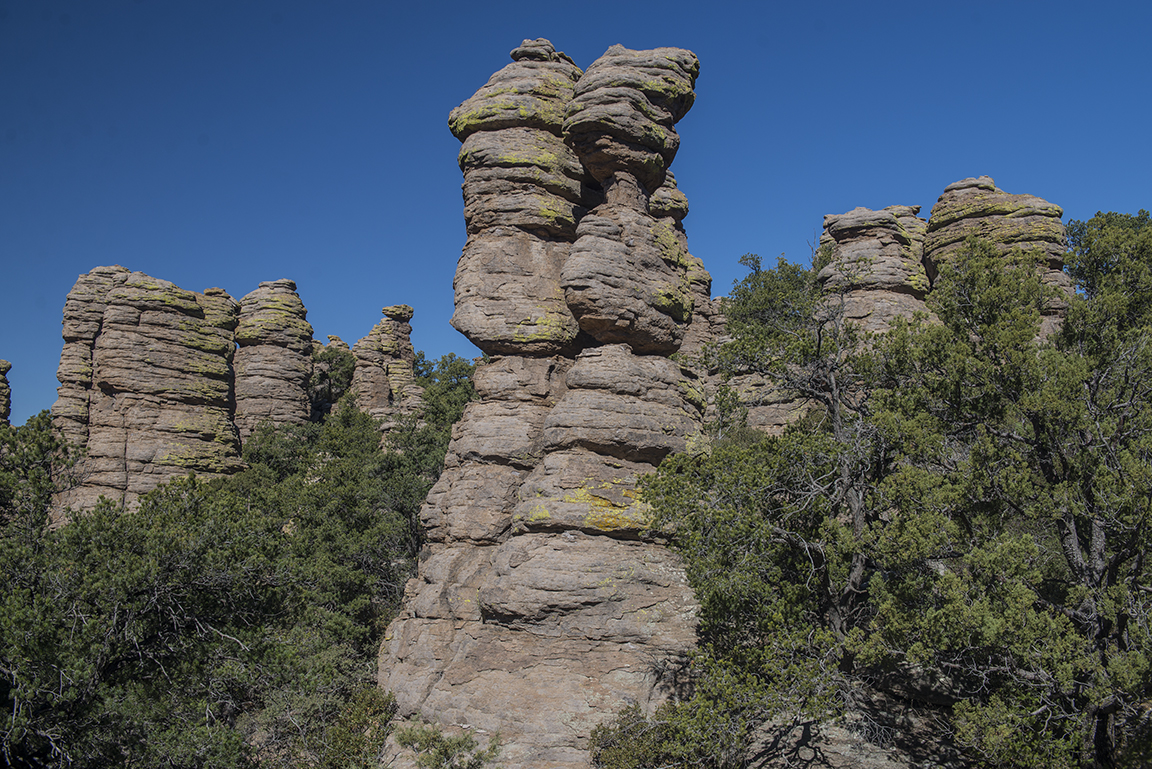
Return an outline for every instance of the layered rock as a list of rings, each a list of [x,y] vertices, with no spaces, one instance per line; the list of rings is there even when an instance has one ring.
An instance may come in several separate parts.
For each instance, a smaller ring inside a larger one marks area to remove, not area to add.
[[[842,302],[845,316],[869,332],[879,333],[886,330],[896,316],[910,317],[914,312],[927,310],[923,300],[929,290],[929,281],[923,262],[926,222],[917,216],[920,206],[890,206],[877,211],[859,207],[845,214],[824,216],[824,233],[820,242],[829,260],[816,277],[832,301]]]
[[[235,331],[235,340],[238,346],[235,355],[235,421],[241,440],[245,440],[263,423],[277,426],[307,423],[312,415],[307,388],[312,369],[312,328],[306,319],[307,313],[292,280],[280,280],[259,283],[258,288],[241,299],[238,324]]]
[[[962,248],[969,237],[975,237],[990,243],[1004,253],[1017,249],[1038,254],[1041,259],[1040,276],[1043,282],[1054,289],[1054,295],[1045,308],[1042,319],[1041,336],[1047,336],[1055,329],[1067,308],[1067,299],[1073,292],[1071,280],[1063,271],[1066,242],[1061,207],[1031,195],[1011,194],[997,188],[989,176],[964,179],[949,185],[932,208],[925,243],[924,263],[930,278],[934,281],[941,266]]]
[[[6,360],[0,359],[0,420],[7,424],[10,416],[11,396],[11,390],[6,375],[11,369],[11,363]]]
[[[168,282],[120,267],[105,267],[81,276],[66,302],[64,314],[65,348],[61,356],[59,398],[52,412],[62,435],[85,450],[80,471],[84,484],[61,499],[62,504],[80,509],[92,507],[98,495],[128,503],[170,478],[192,472],[209,477],[239,468],[239,439],[232,420],[234,331],[238,323],[239,305],[221,289],[209,289],[202,294],[184,290]]]
[[[98,267],[79,277],[65,302],[58,396],[51,413],[61,436],[86,454],[77,471],[82,485],[57,499],[58,509],[90,510],[101,495],[126,504],[170,478],[192,472],[209,478],[241,469],[240,445],[264,422],[276,427],[303,424],[327,411],[336,397],[328,368],[331,358],[316,359],[325,347],[312,339],[312,328],[294,282],[286,279],[264,282],[237,303],[220,288],[198,294],[120,266]],[[341,393],[350,373],[361,394],[356,403],[365,411],[386,419],[421,408],[421,391],[413,372],[415,356],[410,340],[412,307],[400,305],[384,308],[385,319],[356,345],[354,372],[348,361],[336,360],[349,369],[339,376]],[[330,347],[350,353],[347,343],[330,336]]]
[[[418,575],[408,586],[404,610],[389,628],[380,659],[380,684],[396,694],[403,716],[502,734],[501,764],[507,767],[585,767],[590,729],[630,702],[652,707],[667,696],[694,640],[695,603],[677,559],[647,534],[647,511],[638,500],[637,480],[698,433],[704,404],[696,375],[664,356],[681,348],[695,322],[696,346],[705,344],[712,312],[709,276],[687,250],[682,224],[688,202],[666,170],[679,142],[671,126],[691,105],[696,58],[675,48],[642,53],[614,47],[583,75],[546,41],[536,40],[512,52],[517,63],[501,71],[474,97],[452,113],[449,125],[464,142],[465,214],[470,236],[457,270],[455,326],[494,357],[474,374],[478,396],[455,427],[444,471],[420,513],[429,537]],[[556,182],[544,189],[565,202],[564,215],[547,225],[532,217],[524,196],[536,193],[493,148],[506,136],[526,146],[534,131],[558,136],[554,105],[539,84],[545,74],[560,71],[575,87],[559,96],[568,154],[562,155],[567,189]],[[580,209],[596,200],[590,176],[605,187],[606,199],[589,212]]]
[[[600,197],[573,151],[563,142],[564,112],[583,71],[545,40],[526,41],[510,53],[514,62],[498,72],[472,97],[451,112],[448,126],[463,143],[458,159],[464,178],[463,188],[468,239],[459,262],[454,283],[456,307],[451,324],[488,355],[507,353],[547,355],[572,350],[580,328],[565,304],[559,274],[575,236],[576,223]]]
[[[382,308],[385,318],[351,348],[356,360],[351,387],[355,390],[357,407],[388,424],[399,414],[414,411],[420,407],[422,390],[415,381],[414,366],[416,357],[410,338],[412,329],[409,323],[414,313],[413,308],[407,305],[396,305]]]
[[[657,199],[657,217],[650,211],[649,198],[664,185],[667,170],[680,144],[674,125],[688,111],[694,100],[693,86],[700,67],[694,54],[678,49],[631,51],[617,44],[594,63],[582,77],[565,115],[565,140],[576,149],[582,163],[604,188],[605,202],[580,221],[571,253],[560,274],[566,301],[583,331],[601,343],[627,343],[638,353],[670,354],[680,348],[695,305],[692,272],[702,281],[702,265],[688,254],[676,214],[688,208],[671,190]]]

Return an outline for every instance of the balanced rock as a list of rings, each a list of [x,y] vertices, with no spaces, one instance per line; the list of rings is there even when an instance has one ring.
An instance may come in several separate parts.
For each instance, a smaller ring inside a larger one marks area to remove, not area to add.
[[[275,426],[306,423],[309,419],[311,410],[307,389],[312,367],[312,328],[306,319],[306,310],[296,291],[296,285],[292,280],[283,279],[260,283],[258,288],[241,299],[238,325],[234,334],[238,347],[235,356],[235,422],[243,441],[265,422]]]
[[[172,477],[194,472],[210,477],[239,469],[239,440],[232,419],[233,353],[239,306],[221,289],[209,289],[202,294],[181,289],[168,282],[120,267],[104,267],[81,276],[67,300],[64,313],[65,345],[58,374],[61,384],[53,415],[63,436],[86,451],[80,470],[85,483],[63,496],[62,505],[89,509],[101,495],[127,503]]]

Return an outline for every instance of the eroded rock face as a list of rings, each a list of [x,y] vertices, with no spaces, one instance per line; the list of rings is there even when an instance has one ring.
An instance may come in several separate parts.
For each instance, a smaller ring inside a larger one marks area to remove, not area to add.
[[[241,440],[245,440],[264,422],[276,426],[307,423],[312,412],[307,390],[312,367],[312,328],[306,319],[306,310],[296,291],[296,283],[287,279],[259,283],[259,288],[240,299],[239,321],[234,335],[238,348],[235,354],[235,421]]]
[[[590,729],[633,701],[652,707],[668,695],[694,641],[695,602],[676,557],[646,534],[647,512],[638,499],[637,480],[670,453],[682,450],[700,429],[704,405],[696,375],[667,357],[691,338],[698,348],[711,336],[710,279],[699,260],[689,254],[682,224],[688,202],[666,170],[680,141],[672,127],[692,103],[696,56],[681,50],[633,51],[615,46],[583,74],[548,42],[537,39],[513,51],[514,64],[501,71],[474,97],[452,113],[449,126],[464,141],[465,215],[469,238],[457,271],[454,325],[493,357],[474,374],[478,396],[455,427],[444,472],[420,512],[429,538],[417,578],[408,585],[405,608],[389,629],[380,655],[380,684],[397,695],[402,715],[503,735],[501,761],[505,767],[587,767]],[[525,201],[551,194],[561,214],[544,222]],[[533,146],[554,159],[525,166],[506,159]],[[547,76],[557,85],[552,91],[539,84]]]
[[[221,289],[209,289],[202,294],[181,289],[171,283],[120,267],[103,267],[81,276],[66,302],[64,314],[65,345],[58,374],[61,384],[53,418],[64,436],[87,451],[81,469],[84,484],[65,495],[61,504],[80,509],[91,508],[101,494],[115,501],[130,502],[170,478],[191,472],[210,477],[239,469],[239,438],[233,422],[233,350],[240,306]]]

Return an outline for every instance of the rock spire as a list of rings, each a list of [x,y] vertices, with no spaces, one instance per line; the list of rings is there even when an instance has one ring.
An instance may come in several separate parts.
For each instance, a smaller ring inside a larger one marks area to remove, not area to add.
[[[666,356],[711,328],[710,277],[689,253],[683,227],[688,202],[667,170],[680,142],[673,126],[692,104],[697,57],[678,48],[635,52],[616,45],[583,72],[546,40],[533,40],[512,51],[513,61],[449,116],[449,127],[461,140],[467,241],[457,269],[455,326],[493,358],[475,372],[478,401],[470,404],[453,434],[445,470],[420,513],[429,538],[417,578],[408,585],[404,610],[389,628],[380,659],[380,684],[396,694],[403,714],[504,735],[504,767],[585,767],[590,729],[630,702],[653,706],[667,696],[694,640],[694,600],[676,556],[646,535],[646,511],[638,499],[637,479],[699,432],[703,406],[694,374]]]

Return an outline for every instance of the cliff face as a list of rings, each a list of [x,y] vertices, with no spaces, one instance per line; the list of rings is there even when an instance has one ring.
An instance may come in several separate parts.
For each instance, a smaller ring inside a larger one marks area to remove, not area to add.
[[[389,628],[380,656],[380,684],[396,694],[403,714],[503,734],[506,767],[587,766],[587,739],[592,727],[632,701],[652,705],[668,695],[694,641],[694,601],[676,557],[656,542],[642,540],[646,512],[637,498],[637,480],[699,430],[703,405],[693,374],[666,356],[710,331],[709,277],[688,252],[681,223],[688,203],[666,171],[680,142],[673,126],[691,105],[698,63],[684,50],[630,51],[616,45],[584,73],[546,40],[535,40],[512,51],[513,62],[450,115],[449,126],[464,144],[460,157],[469,237],[457,269],[455,326],[493,358],[474,375],[478,395],[454,430],[444,473],[421,511],[429,539],[417,578],[409,584],[404,610]]]
[[[261,424],[288,425],[308,422],[312,408],[307,388],[314,369],[312,331],[294,282],[283,279],[264,283],[237,303],[223,290],[212,288],[200,294],[119,266],[99,267],[79,277],[65,303],[63,327],[64,345],[57,375],[61,384],[52,410],[54,422],[66,440],[85,451],[78,472],[82,484],[59,497],[59,509],[90,510],[101,496],[128,504],[167,480],[193,472],[209,478],[241,469],[240,444]],[[407,392],[412,395],[410,327],[406,322],[390,331],[397,364],[385,354],[374,365],[407,367]],[[359,404],[366,410],[397,409],[391,398],[372,393]]]

